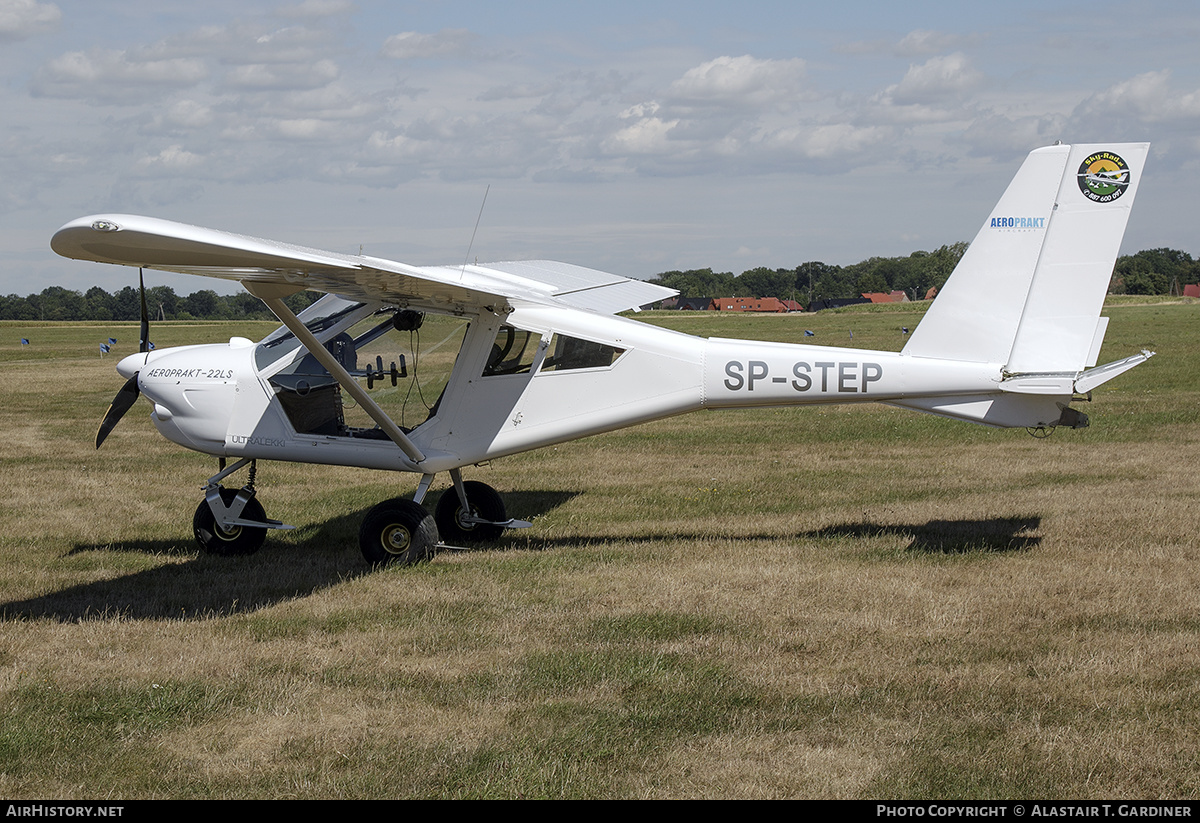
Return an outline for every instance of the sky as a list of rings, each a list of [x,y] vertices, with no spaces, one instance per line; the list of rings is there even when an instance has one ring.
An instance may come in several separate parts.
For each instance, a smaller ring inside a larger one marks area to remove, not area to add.
[[[106,212],[142,214],[347,253],[363,253],[420,265],[550,258],[644,279],[672,269],[792,268],[808,260],[845,265],[874,256],[903,255],[973,238],[1029,150],[1055,142],[1152,141],[1151,154],[1121,251],[1169,246],[1199,256],[1191,182],[1200,172],[1200,15],[1192,0],[1129,2],[798,2],[420,2],[361,0],[207,0],[203,3],[0,0],[0,294],[32,294],[52,285],[113,291],[137,281],[130,269],[58,258],[47,245],[54,230],[75,217]],[[153,273],[146,284],[229,292],[239,287],[210,279]]]

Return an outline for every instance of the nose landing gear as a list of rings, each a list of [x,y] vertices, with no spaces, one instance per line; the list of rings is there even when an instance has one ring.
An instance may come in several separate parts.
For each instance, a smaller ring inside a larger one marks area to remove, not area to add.
[[[252,555],[262,546],[268,529],[289,529],[294,527],[267,518],[264,509],[255,496],[256,461],[244,459],[226,468],[222,459],[220,472],[205,483],[205,500],[199,504],[193,518],[193,532],[203,552],[220,556]],[[246,485],[236,491],[222,487],[219,481],[246,465],[250,466]]]
[[[209,502],[205,499],[197,507],[193,520],[193,532],[201,548],[205,553],[221,556],[233,556],[254,554],[262,545],[266,536],[267,528],[243,525],[239,522],[224,525],[218,521]],[[242,502],[236,499],[246,490],[238,491],[216,487],[216,491],[224,508],[231,511],[241,502],[240,521],[266,522],[265,511],[260,503],[252,496]]]

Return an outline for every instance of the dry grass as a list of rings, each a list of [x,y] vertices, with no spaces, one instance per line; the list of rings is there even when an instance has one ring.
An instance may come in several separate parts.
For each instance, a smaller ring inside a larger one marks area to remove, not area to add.
[[[1109,359],[1149,345],[1161,355],[1097,392],[1090,429],[1039,440],[879,407],[752,411],[693,415],[515,457],[467,473],[504,491],[511,512],[536,524],[484,551],[443,554],[428,566],[370,572],[358,556],[357,522],[376,501],[412,489],[412,477],[325,467],[261,465],[258,484],[269,515],[298,525],[247,559],[197,556],[188,524],[212,460],[180,451],[154,433],[140,405],[98,453],[90,448],[95,422],[121,381],[94,353],[93,336],[137,337],[127,330],[0,325],[0,331],[38,347],[0,346],[6,376],[3,460],[13,481],[1,507],[0,794],[13,798],[186,797],[1197,797],[1200,780],[1200,634],[1197,447],[1196,306],[1114,307]],[[720,322],[710,333],[791,339],[814,327],[821,343],[854,329],[854,344],[895,349],[917,314],[875,313]],[[156,342],[198,342],[263,331],[207,324],[162,328]],[[706,318],[679,318],[691,331]]]

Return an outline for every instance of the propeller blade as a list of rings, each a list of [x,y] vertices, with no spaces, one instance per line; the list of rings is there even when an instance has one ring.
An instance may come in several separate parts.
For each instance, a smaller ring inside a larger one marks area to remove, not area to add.
[[[96,437],[96,448],[98,449],[119,421],[136,401],[140,393],[138,386],[138,376],[136,372],[125,384],[114,398],[99,427]]]
[[[139,268],[140,319],[140,333],[139,352],[145,353],[151,350],[149,338],[149,322],[142,268]]]

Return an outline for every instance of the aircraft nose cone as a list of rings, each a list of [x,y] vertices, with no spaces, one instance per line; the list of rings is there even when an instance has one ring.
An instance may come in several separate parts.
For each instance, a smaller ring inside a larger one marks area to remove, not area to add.
[[[126,356],[118,363],[117,368],[118,373],[123,377],[130,378],[141,369],[146,361],[146,353],[137,353]]]

